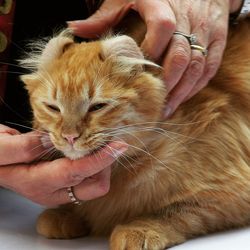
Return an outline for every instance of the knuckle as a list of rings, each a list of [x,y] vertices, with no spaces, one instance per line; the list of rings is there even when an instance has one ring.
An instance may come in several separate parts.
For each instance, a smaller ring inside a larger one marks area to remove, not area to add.
[[[160,17],[156,18],[152,18],[147,22],[156,30],[163,30],[174,31],[176,27],[175,23],[169,18],[167,17]]]
[[[188,65],[189,61],[189,56],[187,52],[186,53],[185,49],[178,48],[173,54],[172,58],[172,62],[175,67],[180,68],[184,68]]]
[[[82,181],[84,178],[83,176],[79,174],[73,173],[69,172],[71,173],[67,173],[65,179],[66,181],[65,182],[70,184],[68,185],[73,185],[78,183]]]
[[[204,60],[203,56],[198,56],[194,58],[190,63],[189,67],[189,71],[191,75],[197,78],[197,77],[201,76],[202,73],[204,68]]]
[[[158,20],[160,26],[164,29],[165,29],[169,30],[174,31],[176,26],[174,22],[173,24],[173,21],[166,17],[164,18],[160,18],[159,21]]]

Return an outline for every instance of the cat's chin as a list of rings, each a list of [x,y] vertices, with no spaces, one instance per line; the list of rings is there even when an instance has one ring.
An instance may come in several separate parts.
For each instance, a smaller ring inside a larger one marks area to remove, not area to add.
[[[90,150],[72,150],[64,151],[63,154],[68,158],[72,160],[76,160],[83,157],[94,154],[98,151],[102,149],[103,147],[101,146],[99,146],[95,148]]]
[[[76,160],[81,158],[89,154],[91,152],[87,151],[82,151],[73,150],[69,151],[66,151],[62,153],[68,158],[72,160]]]

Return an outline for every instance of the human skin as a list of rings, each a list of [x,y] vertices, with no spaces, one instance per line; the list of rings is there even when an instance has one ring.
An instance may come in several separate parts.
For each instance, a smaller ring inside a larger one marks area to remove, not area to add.
[[[220,65],[226,44],[229,14],[238,10],[243,0],[157,0],[106,0],[98,10],[92,16],[85,20],[80,20],[68,22],[69,27],[73,29],[74,33],[79,36],[87,38],[91,38],[98,37],[110,28],[118,24],[119,22],[131,8],[137,11],[144,21],[147,27],[147,32],[144,40],[141,46],[143,50],[151,59],[162,64],[164,71],[164,79],[169,93],[166,104],[165,112],[165,116],[168,117],[172,115],[179,105],[192,97],[208,84],[209,80],[215,75]],[[196,50],[191,50],[190,45],[185,37],[178,35],[173,35],[174,30],[189,34],[193,33],[197,36],[199,44],[208,49],[208,56],[204,57],[200,51]]]
[[[47,206],[54,206],[71,202],[67,192],[67,187],[73,186],[76,197],[80,200],[90,200],[104,195],[109,191],[110,179],[110,166],[120,154],[121,154],[127,149],[127,145],[121,142],[114,142],[110,144],[108,148],[104,148],[94,155],[89,156],[73,161],[67,158],[63,158],[52,161],[41,161],[36,163],[32,163],[38,157],[46,151],[41,142],[41,135],[37,132],[31,132],[22,134],[16,130],[0,124],[0,186],[7,188],[16,192],[36,203]],[[116,154],[112,154],[115,150]]]

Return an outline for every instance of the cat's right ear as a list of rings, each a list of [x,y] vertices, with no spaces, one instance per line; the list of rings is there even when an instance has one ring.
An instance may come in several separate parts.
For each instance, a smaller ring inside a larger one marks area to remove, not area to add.
[[[28,57],[19,61],[20,65],[24,68],[31,70],[33,73],[21,76],[21,79],[24,83],[27,90],[31,93],[37,86],[41,80],[39,76],[42,75],[35,72],[42,71],[46,71],[50,65],[54,63],[54,60],[59,58],[74,42],[73,38],[69,30],[65,30],[62,32],[48,41],[49,42],[40,41],[34,42],[29,46],[36,48],[35,52],[31,52]]]
[[[53,65],[54,60],[60,57],[74,42],[72,35],[69,30],[64,30],[63,32],[47,41],[48,42],[41,40],[30,43],[30,47],[34,48],[32,52],[27,55],[29,56],[21,60],[19,60],[20,65],[25,68],[33,71],[34,72],[40,70],[46,70],[52,63]]]
[[[55,37],[50,40],[47,44],[42,52],[40,60],[40,66],[39,64],[40,69],[41,67],[46,69],[54,60],[59,58],[69,47],[69,46],[73,44],[74,42],[72,38],[68,37],[60,36],[60,35],[57,37]]]

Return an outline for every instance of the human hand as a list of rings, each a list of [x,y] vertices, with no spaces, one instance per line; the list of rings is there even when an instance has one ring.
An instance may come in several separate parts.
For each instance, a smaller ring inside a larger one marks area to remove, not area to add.
[[[30,162],[34,160],[44,153],[44,148],[41,143],[40,137],[40,133],[36,132],[31,132],[23,134],[16,130],[7,126],[0,124],[0,166],[5,165],[19,163],[26,163]]]
[[[164,71],[164,79],[169,93],[164,116],[168,117],[172,115],[179,105],[193,96],[208,84],[209,80],[215,75],[221,62],[226,43],[229,12],[235,12],[240,6],[242,0],[209,0],[205,1],[201,0],[136,0],[132,1],[126,0],[106,0],[95,14],[86,20],[73,22],[69,22],[69,27],[73,29],[76,35],[89,38],[97,37],[109,28],[113,27],[123,18],[131,7],[138,12],[143,19],[147,27],[147,32],[144,40],[142,44],[142,48],[150,58],[162,64]],[[188,35],[195,34],[197,38],[197,44],[208,50],[208,54],[206,58],[201,51],[191,48],[187,38],[181,35],[173,35],[176,30]]]
[[[108,147],[101,150],[96,154],[74,161],[64,158],[52,161],[46,161],[35,163],[28,163],[32,161],[44,151],[39,138],[38,133],[31,132],[26,134],[21,134],[16,130],[0,125],[0,186],[10,189],[39,204],[49,206],[53,206],[71,202],[67,192],[68,187],[73,186],[75,195],[79,200],[90,200],[102,196],[108,192],[110,183],[110,166],[116,159],[120,155],[127,149],[127,145],[121,142],[112,142]]]

